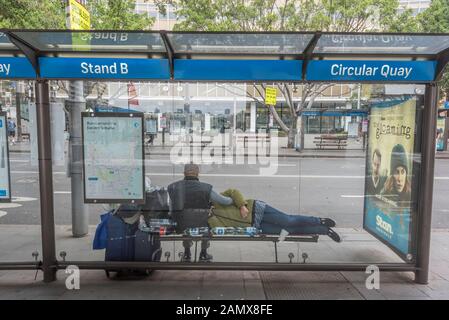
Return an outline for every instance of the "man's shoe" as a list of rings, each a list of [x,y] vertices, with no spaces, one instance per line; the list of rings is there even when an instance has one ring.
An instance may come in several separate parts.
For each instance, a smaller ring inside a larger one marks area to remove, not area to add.
[[[191,262],[191,255],[189,254],[184,253],[182,260],[182,262]]]
[[[341,238],[340,237],[335,231],[330,228],[329,227],[327,235],[333,240],[338,243],[341,242]]]
[[[213,256],[209,254],[205,251],[201,251],[199,258],[199,261],[202,262],[211,262],[213,258]]]
[[[329,218],[320,218],[320,220],[321,224],[330,228],[335,227],[336,225],[335,221]]]
[[[191,262],[191,253],[190,248],[185,248],[184,253],[182,260],[184,262]]]

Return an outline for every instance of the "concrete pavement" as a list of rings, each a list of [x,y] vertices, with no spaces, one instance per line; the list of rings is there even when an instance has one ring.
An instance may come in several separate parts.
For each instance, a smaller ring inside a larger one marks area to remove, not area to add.
[[[449,299],[449,229],[433,230],[432,238],[430,283],[426,285],[420,285],[413,283],[413,273],[380,272],[380,290],[368,290],[365,285],[367,274],[360,272],[320,272],[194,271],[156,271],[149,277],[142,280],[122,281],[107,279],[103,271],[93,270],[81,270],[80,290],[68,290],[65,286],[66,275],[63,270],[58,272],[58,281],[48,284],[43,283],[41,271],[34,281],[35,271],[0,271],[0,299],[165,299],[186,300],[213,299],[217,300],[256,299],[432,299]],[[336,243],[323,236],[318,243],[299,244],[289,243],[280,244],[280,262],[288,262],[288,252],[296,254],[293,263],[302,263],[301,252],[307,252],[309,256],[308,262],[400,262],[399,258],[372,237],[360,229],[338,229],[345,240],[341,243]],[[36,250],[41,252],[39,226],[0,226],[0,242],[1,262],[31,260],[31,253]],[[247,243],[221,243],[212,245],[211,249],[215,261],[274,261],[272,244]],[[92,236],[95,227],[91,226],[91,236],[79,239],[71,238],[69,226],[56,226],[57,254],[62,250],[67,251],[67,260],[103,260],[104,250],[95,251],[91,250]],[[163,252],[175,250],[170,259],[177,258],[177,252],[182,248],[167,242],[163,248]]]

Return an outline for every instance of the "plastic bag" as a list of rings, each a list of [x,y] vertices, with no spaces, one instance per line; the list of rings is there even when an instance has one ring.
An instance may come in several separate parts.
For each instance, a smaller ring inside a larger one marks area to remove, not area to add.
[[[101,221],[97,226],[93,242],[93,250],[96,250],[105,249],[107,245],[108,236],[107,231],[107,227],[108,221],[111,216],[113,212],[112,210],[100,216]]]

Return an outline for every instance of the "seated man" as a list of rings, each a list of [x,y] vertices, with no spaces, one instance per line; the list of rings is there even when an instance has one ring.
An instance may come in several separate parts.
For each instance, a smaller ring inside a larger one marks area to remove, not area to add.
[[[312,234],[327,235],[333,240],[337,242],[341,242],[340,236],[331,228],[336,225],[333,219],[299,215],[288,215],[270,206],[263,201],[250,199],[245,200],[243,196],[238,190],[233,189],[229,189],[221,194],[232,199],[235,205],[223,205],[217,202],[213,202],[214,207],[212,215],[208,220],[210,228],[219,227],[254,227],[265,234],[280,234],[281,230],[285,230],[290,234],[298,234],[303,235]]]
[[[177,224],[177,232],[184,232],[186,229],[196,227],[208,227],[208,219],[212,202],[221,205],[232,205],[233,201],[231,198],[222,196],[214,191],[211,185],[203,182],[199,182],[199,168],[197,164],[185,164],[184,171],[184,179],[173,183],[168,186],[168,191],[170,199],[170,210],[173,219]],[[213,256],[206,252],[209,245],[209,240],[203,240],[201,244],[201,250],[199,258],[200,261],[211,261]],[[191,251],[192,241],[183,241],[184,251],[183,261],[191,261]]]

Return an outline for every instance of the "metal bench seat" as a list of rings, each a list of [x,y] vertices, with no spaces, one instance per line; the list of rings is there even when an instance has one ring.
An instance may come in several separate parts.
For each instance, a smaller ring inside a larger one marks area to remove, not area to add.
[[[278,252],[277,243],[282,241],[289,242],[311,242],[315,243],[318,241],[319,235],[315,234],[309,235],[293,235],[287,236],[281,240],[279,235],[265,234],[261,234],[252,236],[236,235],[227,235],[195,236],[191,236],[180,234],[174,234],[170,235],[160,235],[160,241],[181,241],[190,240],[195,242],[194,262],[197,262],[198,242],[204,240],[215,241],[258,241],[256,242],[265,241],[271,242],[274,244],[275,256],[275,262],[278,263]]]

